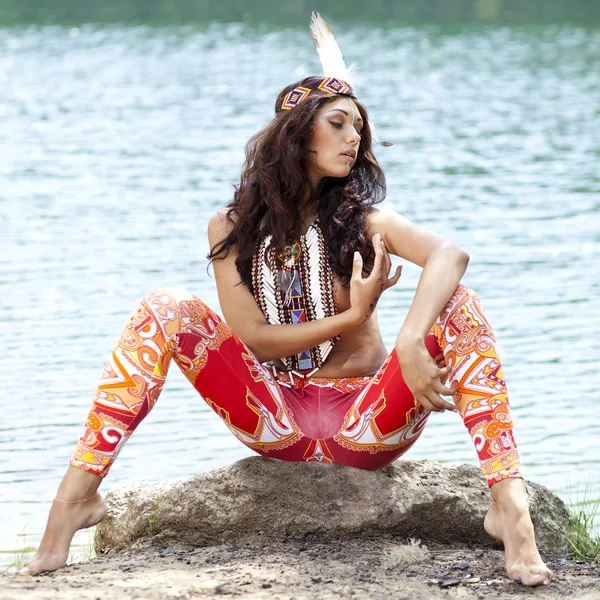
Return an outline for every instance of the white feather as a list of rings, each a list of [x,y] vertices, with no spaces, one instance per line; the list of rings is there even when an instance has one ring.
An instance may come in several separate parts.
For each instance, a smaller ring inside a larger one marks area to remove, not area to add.
[[[325,76],[338,78],[350,84],[351,84],[351,69],[347,68],[341,51],[332,33],[327,24],[320,14],[313,11],[310,24],[310,31],[318,53]]]
[[[334,77],[340,79],[353,86],[353,76],[357,68],[356,63],[347,68],[340,48],[327,24],[320,14],[313,12],[311,17],[310,28],[311,34],[317,50],[323,70],[323,74],[327,77]],[[393,145],[390,141],[380,141],[375,133],[373,124],[371,121],[370,126],[373,140],[380,145],[385,147]]]

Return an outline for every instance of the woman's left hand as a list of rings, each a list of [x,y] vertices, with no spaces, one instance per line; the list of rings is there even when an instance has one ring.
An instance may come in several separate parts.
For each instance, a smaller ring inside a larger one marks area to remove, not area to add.
[[[391,259],[384,242],[377,232],[372,239],[375,256],[371,273],[364,279],[362,275],[363,265],[363,258],[358,252],[354,253],[353,269],[350,284],[350,296],[351,310],[357,311],[359,324],[365,321],[372,315],[383,292],[396,284],[400,278],[402,267],[398,266],[394,275],[390,277],[390,273],[392,266]]]
[[[443,412],[447,410],[458,412],[455,406],[442,398],[442,396],[452,396],[454,392],[444,384],[449,375],[450,369],[446,367],[440,369],[432,359],[424,344],[395,345],[404,381],[416,400],[420,404],[427,410],[435,412]]]

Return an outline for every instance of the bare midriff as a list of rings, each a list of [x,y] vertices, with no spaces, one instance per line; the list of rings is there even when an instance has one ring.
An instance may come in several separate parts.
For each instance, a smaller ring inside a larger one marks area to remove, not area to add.
[[[334,346],[321,369],[312,376],[332,378],[374,376],[387,357],[388,353],[383,342],[378,322],[377,310],[362,324],[344,332]],[[337,277],[334,277],[334,289],[336,309],[340,313],[350,308],[350,294],[349,289],[342,286]],[[285,370],[283,364],[277,360],[274,365],[280,370]]]

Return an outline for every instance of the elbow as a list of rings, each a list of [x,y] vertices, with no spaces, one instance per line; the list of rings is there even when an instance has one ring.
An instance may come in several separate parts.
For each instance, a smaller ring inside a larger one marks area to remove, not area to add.
[[[246,343],[245,345],[258,362],[262,364],[271,360],[274,360],[274,357],[269,355],[265,350],[266,349],[263,344],[257,343]]]
[[[279,359],[282,355],[279,351],[278,345],[273,335],[273,325],[266,323],[259,322],[245,325],[243,333],[241,331],[238,335],[248,349],[260,364]]]
[[[274,361],[280,360],[282,357],[281,353],[275,351],[267,345],[257,344],[259,345],[247,346],[248,348],[257,361],[262,364],[267,363]]]
[[[256,358],[258,362],[263,363],[269,361],[270,357],[266,356],[265,350],[267,349],[262,328],[262,324],[250,321],[246,321],[242,323],[235,323],[235,327],[229,324],[235,334],[251,354]]]
[[[461,277],[466,272],[470,258],[469,254],[466,251],[459,247],[456,247],[456,263],[458,267],[462,272]]]
[[[262,364],[269,361],[269,360],[273,360],[273,359],[255,349],[249,348],[250,351],[257,361]]]
[[[457,247],[457,260],[461,266],[462,266],[466,269],[470,260],[470,256],[466,251],[459,247]]]
[[[258,362],[262,363],[269,359],[267,359],[263,357],[263,353],[261,353],[259,346],[255,344],[242,340],[244,343],[246,347],[250,352],[257,360]]]
[[[447,243],[442,246],[441,250],[441,254],[458,266],[466,270],[470,259],[470,255],[463,249],[456,245],[451,243]]]

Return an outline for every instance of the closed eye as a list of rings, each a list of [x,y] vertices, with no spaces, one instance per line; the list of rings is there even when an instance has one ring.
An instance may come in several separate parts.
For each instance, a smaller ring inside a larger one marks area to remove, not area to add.
[[[343,124],[338,122],[334,122],[330,121],[330,124],[335,127],[335,128],[340,129],[343,127]]]

